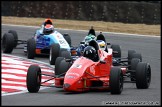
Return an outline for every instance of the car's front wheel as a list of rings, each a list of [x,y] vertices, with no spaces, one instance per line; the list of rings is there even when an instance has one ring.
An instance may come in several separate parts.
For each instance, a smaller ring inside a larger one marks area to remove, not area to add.
[[[121,71],[121,68],[117,67],[112,67],[110,73],[110,90],[111,94],[121,94],[121,93],[123,89],[123,75]]]
[[[29,92],[34,93],[38,92],[40,88],[41,82],[41,71],[40,67],[35,65],[31,65],[28,69],[27,73],[26,82],[27,88]]]

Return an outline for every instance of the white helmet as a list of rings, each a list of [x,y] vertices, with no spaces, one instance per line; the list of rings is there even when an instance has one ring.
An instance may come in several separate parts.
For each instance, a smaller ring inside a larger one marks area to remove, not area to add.
[[[100,49],[104,51],[106,50],[106,43],[102,40],[97,40],[97,42],[99,46]]]

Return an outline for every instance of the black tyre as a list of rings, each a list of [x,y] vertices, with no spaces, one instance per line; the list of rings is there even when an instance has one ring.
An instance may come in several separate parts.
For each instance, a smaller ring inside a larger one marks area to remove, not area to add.
[[[60,57],[62,53],[62,51],[66,51],[68,50],[64,48],[60,48],[59,55]]]
[[[35,93],[39,91],[41,83],[41,71],[40,67],[35,65],[31,65],[28,69],[27,74],[26,83],[28,91],[32,93]]]
[[[128,65],[131,65],[131,61],[132,57],[133,54],[137,52],[134,50],[128,50]]]
[[[2,41],[2,45],[3,53],[11,53],[13,51],[14,45],[14,36],[10,33],[5,33],[3,36]]]
[[[55,66],[55,75],[59,75],[67,72],[71,65],[70,62],[66,62],[63,58],[63,60],[60,59],[62,58],[58,59],[59,60],[61,61],[57,61],[57,65],[59,66]],[[64,76],[63,74],[62,76]],[[59,64],[59,62],[60,62],[60,63]]]
[[[60,47],[60,45],[55,43],[51,45],[50,49],[49,62],[51,65],[54,65],[57,57],[59,57]]]
[[[135,74],[136,76],[136,71],[137,65],[140,61],[140,59],[138,58],[133,58],[131,61],[131,66],[130,67],[132,71],[130,73],[131,81],[135,81],[136,79]]]
[[[66,34],[63,34],[64,37],[67,42],[68,42],[69,46],[71,46],[71,39],[70,35]]]
[[[56,71],[57,73],[59,66],[60,62],[65,59],[63,58],[65,57],[57,57],[55,63],[55,67],[54,71]]]
[[[139,53],[133,53],[132,56],[132,58],[136,58],[140,59],[140,62],[142,62],[142,55]]]
[[[112,68],[110,72],[110,90],[111,94],[121,94],[121,93],[123,89],[123,75],[120,68],[116,67],[112,67]]]
[[[9,30],[8,33],[12,33],[12,34],[14,37],[14,48],[16,48],[17,44],[18,37],[17,32],[13,30]]]
[[[119,45],[117,45],[113,44],[114,45],[111,45],[112,50],[113,48],[113,57],[116,58],[121,58],[121,49]]]
[[[136,87],[139,89],[147,89],[149,87],[151,80],[151,68],[149,64],[148,63],[140,62],[137,64],[136,73]]]
[[[69,51],[65,50],[64,50],[60,52],[60,57],[64,57],[66,59],[72,59],[71,54]]]
[[[27,44],[27,58],[30,59],[34,59],[35,56],[36,44],[35,40],[33,38],[29,38],[31,39],[28,39]]]

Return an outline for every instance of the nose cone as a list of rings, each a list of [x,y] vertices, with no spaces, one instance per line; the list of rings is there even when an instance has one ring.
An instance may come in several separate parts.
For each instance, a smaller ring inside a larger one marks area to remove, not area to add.
[[[64,89],[68,89],[70,86],[71,85],[67,83],[66,82],[63,86]]]
[[[71,82],[67,81],[64,81],[63,88],[65,91],[76,91],[78,87],[77,83],[76,85],[77,82],[73,80],[69,81]]]
[[[65,91],[72,92],[76,92],[80,91],[83,87],[83,84],[81,80],[72,80],[69,82],[70,81],[66,81],[68,82],[64,81],[63,88]]]

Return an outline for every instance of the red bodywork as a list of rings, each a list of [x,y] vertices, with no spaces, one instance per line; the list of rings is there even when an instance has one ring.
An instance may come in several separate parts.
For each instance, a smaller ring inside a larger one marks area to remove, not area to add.
[[[66,91],[74,91],[78,92],[85,91],[92,89],[99,89],[103,90],[104,89],[108,89],[110,88],[109,85],[110,71],[112,66],[112,49],[110,49],[109,48],[108,53],[104,51],[100,50],[98,50],[99,55],[100,59],[98,62],[95,62],[87,58],[83,57],[83,56],[74,61],[73,65],[68,70],[63,78],[55,78],[55,86],[58,87],[64,87],[62,88]],[[100,62],[100,60],[107,62],[105,64]],[[122,69],[122,70],[124,74],[125,69]]]

